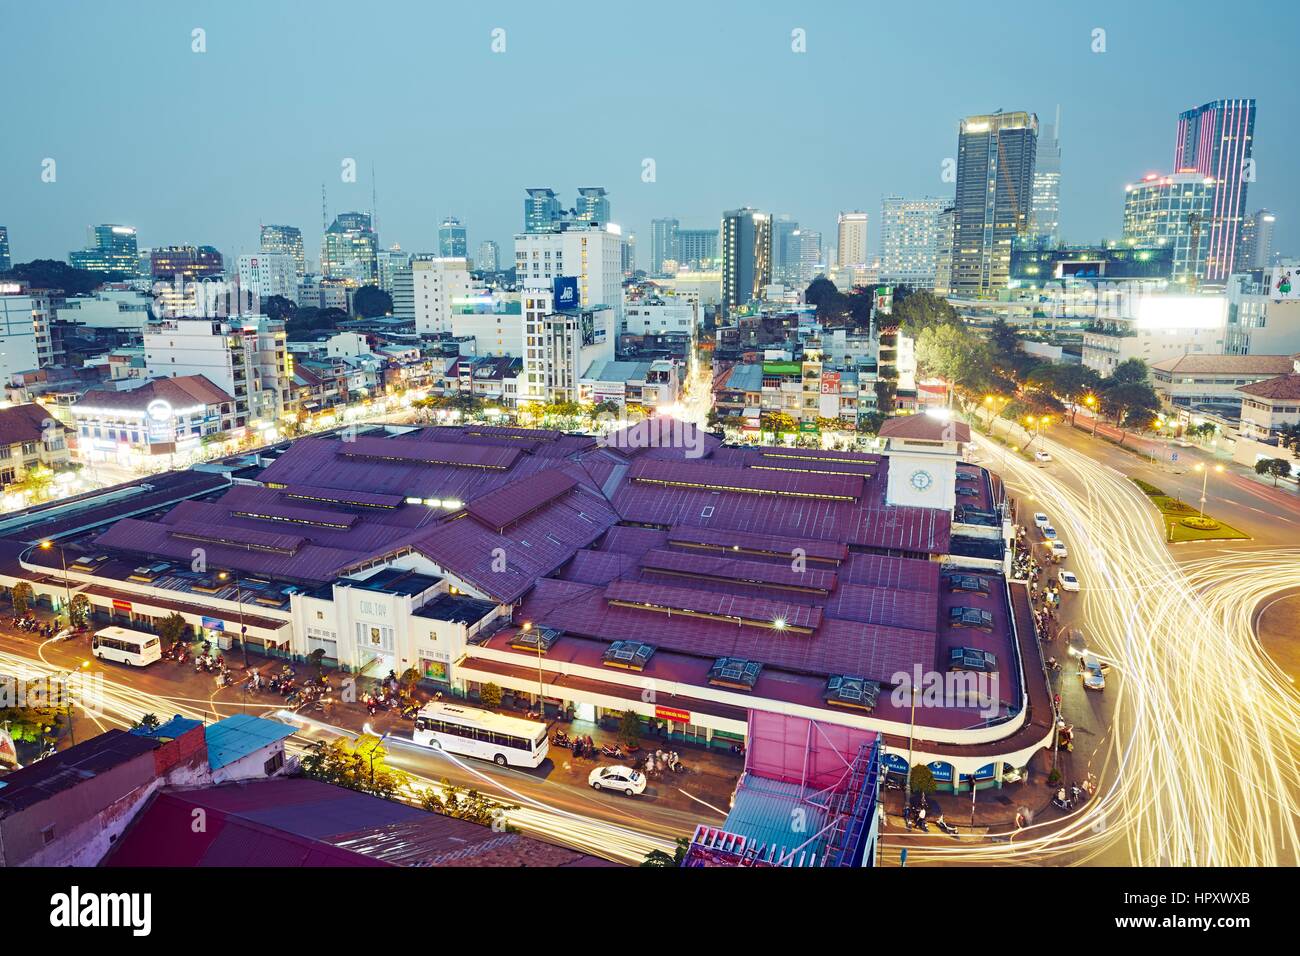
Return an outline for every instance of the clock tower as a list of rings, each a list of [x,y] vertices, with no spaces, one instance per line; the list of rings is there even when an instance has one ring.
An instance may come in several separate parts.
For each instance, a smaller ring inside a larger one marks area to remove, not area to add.
[[[925,414],[917,414],[891,418],[885,421],[878,434],[885,441],[885,454],[889,460],[886,504],[928,508],[951,512],[956,504],[956,466],[970,440],[970,429],[966,424]]]

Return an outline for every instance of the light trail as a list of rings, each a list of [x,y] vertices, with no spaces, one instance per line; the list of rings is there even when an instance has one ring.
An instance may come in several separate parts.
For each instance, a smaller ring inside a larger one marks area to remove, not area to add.
[[[1070,560],[1084,584],[1079,599],[1088,643],[1118,665],[1105,693],[1115,695],[1113,723],[1097,771],[1102,791],[1074,815],[1025,828],[1009,843],[913,847],[910,860],[1079,865],[1121,849],[1133,865],[1206,866],[1295,866],[1300,842],[1300,693],[1262,649],[1254,632],[1255,608],[1272,594],[1300,586],[1300,549],[1252,550],[1179,561],[1163,541],[1162,524],[1143,493],[1118,471],[1053,442],[1054,465],[1048,470],[1009,456],[1003,469],[1010,481],[1026,489],[1034,510],[1048,510],[1070,549]],[[980,436],[979,442],[996,457],[1000,450]]]

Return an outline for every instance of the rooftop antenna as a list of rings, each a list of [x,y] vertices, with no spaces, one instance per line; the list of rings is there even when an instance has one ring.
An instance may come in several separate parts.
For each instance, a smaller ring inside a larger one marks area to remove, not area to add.
[[[375,168],[372,160],[371,179],[372,177],[372,207],[371,211],[372,227],[372,232],[377,235],[378,231],[377,208],[377,190],[375,178]]]
[[[327,210],[326,191],[326,187],[324,183],[322,183],[321,195],[322,197],[322,225],[323,231],[327,231],[329,224]]]
[[[1061,113],[1061,105],[1058,103],[1056,107],[1054,131],[1054,139],[1059,143],[1060,139]]]

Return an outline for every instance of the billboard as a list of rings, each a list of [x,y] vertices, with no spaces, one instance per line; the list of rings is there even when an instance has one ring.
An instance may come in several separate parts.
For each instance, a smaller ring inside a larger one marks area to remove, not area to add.
[[[1278,266],[1273,269],[1270,279],[1270,296],[1277,300],[1293,300],[1300,299],[1300,291],[1297,287],[1300,283],[1300,266],[1292,265]]]
[[[1225,296],[1195,295],[1171,295],[1155,293],[1137,295],[1132,312],[1138,330],[1188,330],[1215,329],[1224,327],[1227,319],[1227,300]]]
[[[577,277],[558,276],[553,281],[554,308],[558,310],[577,309],[580,305],[580,301]]]

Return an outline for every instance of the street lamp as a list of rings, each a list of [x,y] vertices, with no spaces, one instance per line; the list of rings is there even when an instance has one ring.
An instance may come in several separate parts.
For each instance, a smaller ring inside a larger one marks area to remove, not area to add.
[[[915,719],[916,697],[918,688],[912,683],[911,690],[911,712],[909,732],[909,751],[907,771],[905,777],[904,815],[910,806],[910,779],[914,756],[914,739]]]
[[[1194,466],[1194,471],[1199,471],[1203,473],[1203,482],[1202,491],[1200,499],[1200,517],[1204,518],[1205,507],[1207,500],[1207,496],[1208,476],[1211,470],[1203,463],[1199,463]],[[1215,472],[1222,473],[1225,468],[1220,464],[1216,464],[1213,469]]]
[[[58,546],[61,562],[61,566],[65,590],[66,610],[68,617],[68,626],[72,626],[71,598],[70,589],[67,573],[65,552],[61,543]],[[51,550],[54,546],[54,542],[47,539],[39,543],[42,550]]]
[[[1092,420],[1091,436],[1095,438],[1097,421],[1097,400],[1094,395],[1090,394],[1084,397],[1084,402],[1089,408]]]
[[[236,572],[232,577],[235,583],[240,629],[240,642],[243,661],[243,665],[246,671],[249,667],[247,653],[246,629],[242,601],[242,592],[239,578]],[[223,581],[230,579],[232,575],[224,571],[218,572],[218,578]]]
[[[539,687],[539,694],[538,707],[540,715],[544,722],[545,717],[544,692],[544,680],[542,662],[542,647],[540,635],[536,639],[537,660]],[[522,626],[523,632],[528,633],[532,631],[533,627],[532,621],[525,621]]]

